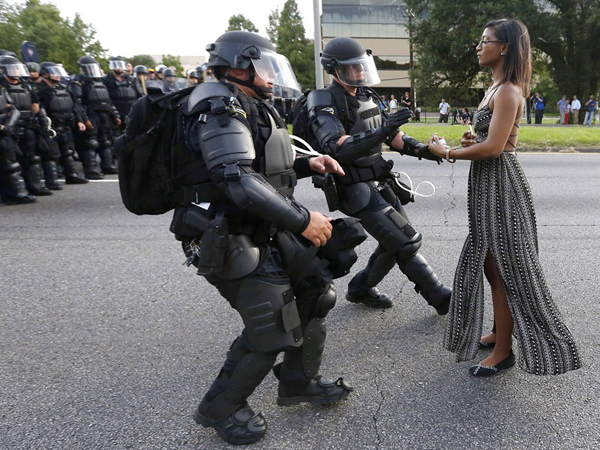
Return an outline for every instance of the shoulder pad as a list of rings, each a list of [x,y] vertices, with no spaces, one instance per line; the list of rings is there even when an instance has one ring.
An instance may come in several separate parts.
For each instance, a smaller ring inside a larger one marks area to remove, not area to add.
[[[307,106],[309,110],[313,108],[319,107],[334,106],[335,102],[333,96],[329,91],[325,90],[315,90],[310,92],[307,98]]]
[[[187,113],[192,113],[195,107],[205,100],[215,97],[230,97],[234,96],[234,92],[229,84],[211,82],[209,83],[202,83],[195,88],[190,95],[187,102]]]

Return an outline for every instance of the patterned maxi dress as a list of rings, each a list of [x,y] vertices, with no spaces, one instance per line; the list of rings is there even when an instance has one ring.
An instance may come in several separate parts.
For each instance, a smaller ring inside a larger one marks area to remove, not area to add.
[[[530,188],[516,154],[505,151],[496,160],[472,161],[469,175],[468,192],[469,234],[464,245],[455,275],[453,291],[444,342],[444,347],[457,354],[457,362],[475,358],[481,336],[484,310],[483,271],[486,254],[491,252],[504,285],[514,322],[514,333],[518,340],[519,366],[527,372],[540,375],[563,373],[580,367],[580,359],[573,336],[563,321],[547,285],[538,257],[538,246],[535,213]],[[474,124],[478,142],[486,140],[493,111],[486,105],[474,114]]]

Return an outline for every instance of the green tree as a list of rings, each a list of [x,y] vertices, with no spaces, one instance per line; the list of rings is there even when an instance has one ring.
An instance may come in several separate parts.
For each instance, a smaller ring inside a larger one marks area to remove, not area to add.
[[[306,38],[306,32],[303,23],[302,17],[299,12],[297,4],[295,0],[287,0],[281,12],[276,8],[269,16],[269,26],[267,29],[267,35],[276,48],[279,53],[284,55],[289,59],[298,80],[303,89],[309,88],[314,89],[315,85],[315,71],[313,54],[314,48],[312,40]]]
[[[173,65],[176,69],[178,76],[184,76],[184,70],[179,56],[167,55],[163,55],[162,58],[162,64],[166,65],[168,67]]]
[[[528,28],[534,55],[534,69],[539,70],[545,64],[549,65],[549,72],[534,72],[534,87],[536,79],[545,84],[548,80],[546,74],[552,78],[562,93],[584,95],[597,92],[600,80],[600,28],[597,23],[600,16],[600,3],[596,0],[547,0],[542,2],[535,0],[484,0],[477,2],[466,2],[458,0],[407,0],[407,4],[417,16],[411,31],[413,44],[417,57],[417,65],[410,75],[421,90],[437,89],[444,87],[454,95],[461,96],[475,81],[489,81],[489,72],[482,73],[476,59],[474,47],[488,21],[502,17],[518,17]]]
[[[20,45],[23,40],[21,32],[18,23],[18,12],[14,6],[9,4],[4,0],[0,0],[0,48],[14,52],[19,55],[20,49]]]
[[[135,55],[131,58],[127,59],[134,67],[137,65],[143,65],[147,67],[148,68],[154,68],[157,64],[155,60],[149,55],[145,55],[141,54],[143,55]]]
[[[101,62],[105,60],[105,51],[95,37],[95,30],[89,25],[84,23],[80,16],[76,15],[73,22],[61,17],[60,12],[54,5],[36,0],[29,0],[23,4],[12,7],[6,4],[5,0],[0,0],[0,42],[10,50],[20,55],[20,43],[25,39],[36,45],[41,61],[52,61],[63,64],[68,72],[78,72],[77,59],[85,54],[96,57]]]
[[[236,30],[253,32],[257,33],[258,31],[254,23],[241,14],[237,15],[234,15],[229,18],[229,25],[226,31],[236,31]]]

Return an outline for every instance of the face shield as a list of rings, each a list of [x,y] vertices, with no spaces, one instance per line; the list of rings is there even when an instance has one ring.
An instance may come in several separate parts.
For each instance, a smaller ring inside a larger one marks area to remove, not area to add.
[[[91,63],[87,64],[83,64],[80,66],[82,75],[88,78],[101,78],[102,74],[101,73],[100,65],[97,63]]]
[[[252,62],[256,72],[259,77],[268,82],[273,83],[275,92],[276,88],[286,95],[293,92],[294,96],[285,98],[294,98],[301,95],[300,87],[288,59],[284,56],[271,51],[264,51],[259,59],[253,59]]]
[[[110,70],[124,72],[127,68],[127,64],[125,61],[119,60],[109,60],[108,64]]]
[[[2,65],[2,71],[5,76],[13,78],[24,77],[29,77],[30,73],[25,65],[26,64],[19,63],[15,64],[10,64]]]
[[[68,75],[65,69],[61,66],[56,65],[58,66],[49,66],[45,68],[45,70],[48,74],[51,79],[59,79],[65,77],[69,76]]]
[[[339,80],[346,85],[358,87],[359,86],[372,86],[380,83],[380,79],[373,58],[370,53],[366,53],[361,56],[342,61],[337,61],[336,74]]]

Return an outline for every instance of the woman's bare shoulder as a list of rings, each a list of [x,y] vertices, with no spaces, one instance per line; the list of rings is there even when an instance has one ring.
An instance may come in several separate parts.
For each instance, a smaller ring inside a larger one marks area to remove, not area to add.
[[[504,95],[513,95],[519,97],[517,98],[522,98],[523,94],[522,90],[520,86],[512,82],[507,82],[502,84],[499,88],[498,93],[502,93]]]

